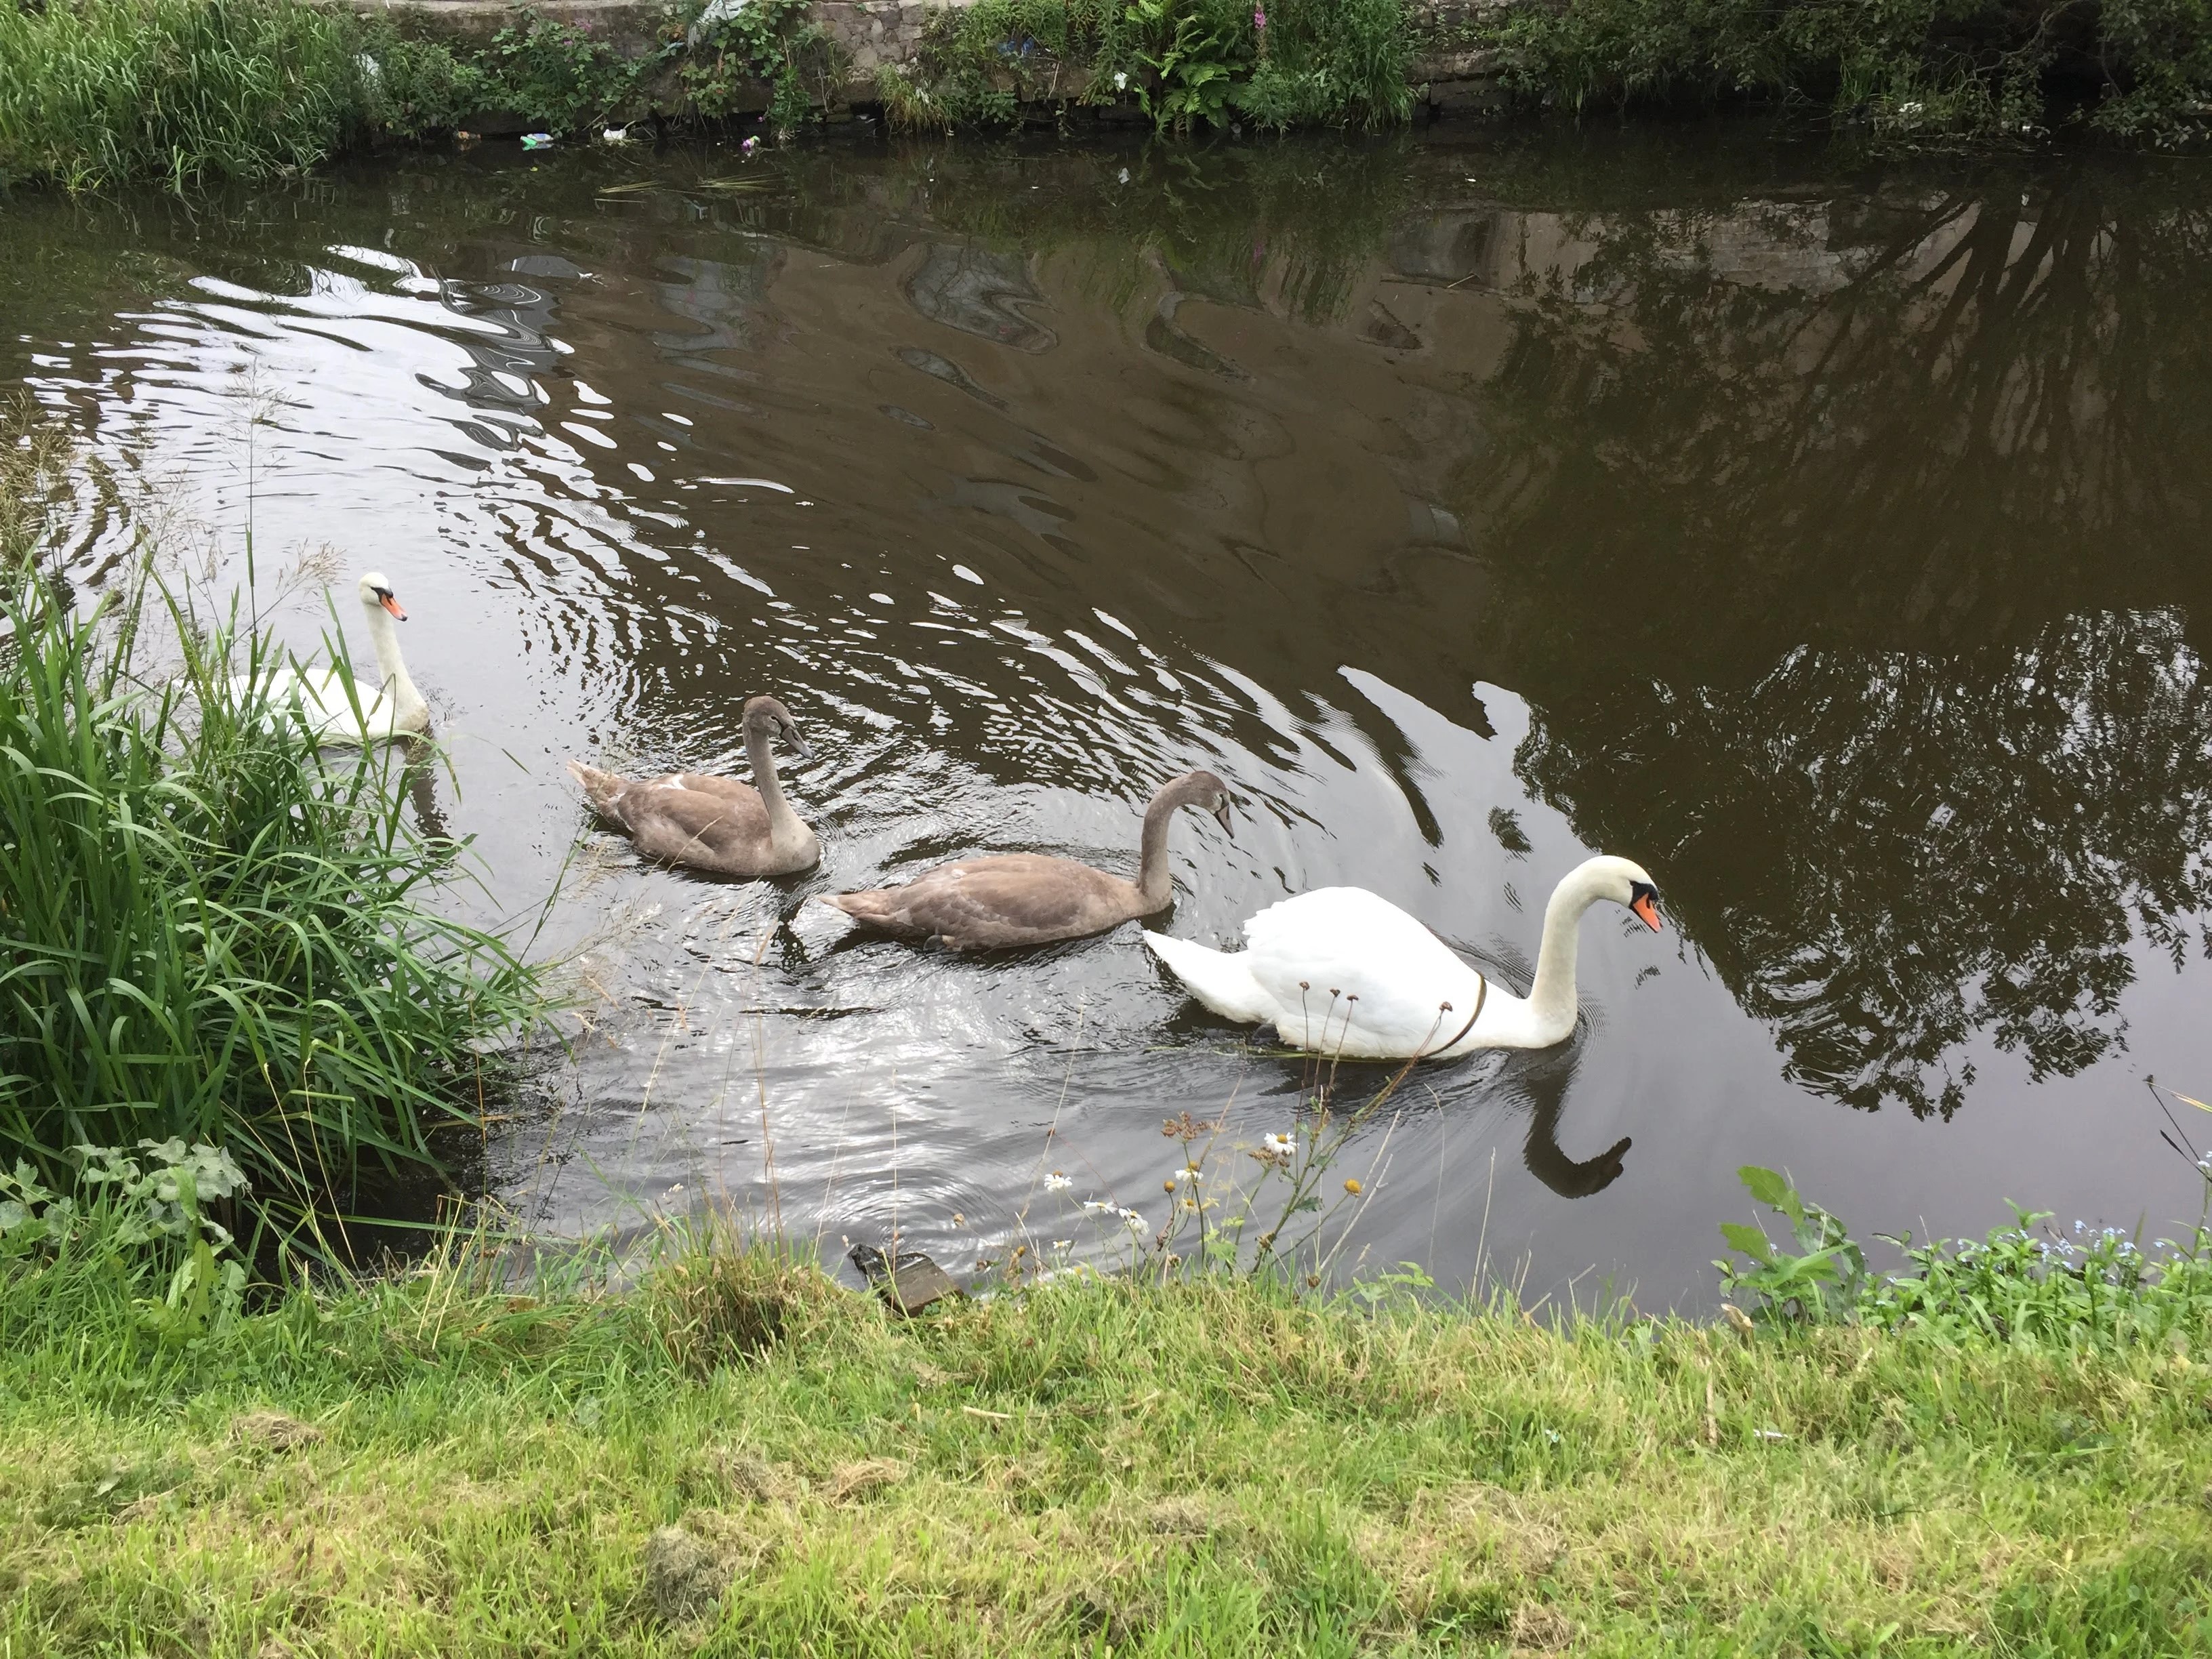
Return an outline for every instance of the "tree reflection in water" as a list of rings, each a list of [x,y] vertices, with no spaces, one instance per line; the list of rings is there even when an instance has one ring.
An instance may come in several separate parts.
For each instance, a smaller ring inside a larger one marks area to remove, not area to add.
[[[2212,892],[2212,694],[2202,666],[2212,593],[2202,555],[2212,433],[2212,216],[2088,178],[2043,195],[2007,189],[1814,215],[1796,270],[1716,282],[1736,218],[1655,215],[1579,223],[1597,252],[1572,269],[1524,277],[1529,318],[1493,382],[1498,442],[1464,476],[1470,508],[1512,572],[1488,631],[1534,707],[1516,769],[1593,845],[1634,848],[1661,874],[1672,910],[1747,1010],[1773,1024],[1794,1081],[1866,1109],[1889,1099],[1948,1116],[1972,1075],[1956,1051],[1978,1031],[2042,1074],[2071,1074],[2120,1045],[2137,931],[2180,961],[2197,944]]]

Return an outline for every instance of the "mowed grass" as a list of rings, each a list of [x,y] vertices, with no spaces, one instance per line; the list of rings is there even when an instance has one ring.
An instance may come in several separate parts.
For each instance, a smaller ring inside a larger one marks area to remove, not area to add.
[[[1937,1346],[1848,1327],[1745,1340],[1682,1323],[1558,1331],[1500,1311],[1304,1304],[1249,1282],[1061,1284],[902,1322],[787,1259],[742,1250],[678,1259],[626,1295],[508,1296],[457,1261],[321,1297],[301,1291],[195,1344],[161,1346],[134,1319],[121,1267],[88,1256],[0,1280],[0,1653],[811,1655],[1633,1653],[2154,1655],[2212,1648],[2211,1373],[2178,1340],[2103,1357]],[[647,1575],[648,1540],[674,1524],[682,1574]]]

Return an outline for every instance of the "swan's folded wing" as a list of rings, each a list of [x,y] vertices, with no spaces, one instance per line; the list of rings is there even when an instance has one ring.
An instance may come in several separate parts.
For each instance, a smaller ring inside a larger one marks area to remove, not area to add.
[[[680,860],[710,854],[738,853],[765,845],[768,831],[766,808],[757,793],[726,794],[678,787],[641,787],[634,784],[623,792],[619,820],[627,825],[642,849],[656,856]]]
[[[1255,1024],[1274,1023],[1279,1012],[1273,1000],[1252,977],[1243,952],[1225,953],[1188,941],[1146,930],[1144,941],[1200,1004],[1224,1018]]]
[[[1009,933],[1044,937],[1100,924],[1113,909],[1113,878],[1078,862],[1035,854],[1013,854],[956,862],[932,869],[902,889],[892,890],[900,900],[896,908],[908,923],[947,939],[963,941],[1001,939]]]
[[[673,787],[713,797],[751,803],[765,811],[755,786],[734,778],[719,775],[684,773],[652,781],[654,787]]]
[[[1291,1029],[1277,1024],[1285,1040],[1322,1050],[1372,1056],[1408,1056],[1448,1044],[1475,1007],[1479,976],[1414,917],[1364,889],[1320,889],[1257,913],[1245,926],[1254,979],[1282,1006]]]

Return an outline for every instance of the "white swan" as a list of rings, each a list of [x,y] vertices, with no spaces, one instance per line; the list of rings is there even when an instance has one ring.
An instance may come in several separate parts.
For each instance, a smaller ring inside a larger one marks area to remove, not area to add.
[[[258,698],[270,703],[297,705],[310,731],[324,741],[374,743],[414,737],[428,729],[430,708],[407,673],[393,621],[405,621],[407,614],[395,598],[389,579],[379,571],[362,574],[357,586],[382,684],[371,689],[356,679],[353,691],[361,706],[358,716],[349,699],[342,672],[336,665],[313,672],[279,671],[258,687]],[[234,693],[242,699],[256,690],[246,679],[233,680]]]
[[[1486,981],[1416,919],[1374,893],[1350,887],[1318,890],[1276,903],[1245,921],[1246,950],[1231,954],[1146,931],[1145,941],[1201,1003],[1225,1018],[1273,1026],[1286,1044],[1355,1059],[1450,1058],[1485,1048],[1539,1048],[1563,1042],[1573,1029],[1577,1010],[1575,975],[1578,926],[1583,912],[1602,899],[1627,907],[1655,933],[1661,926],[1653,883],[1644,868],[1625,859],[1601,856],[1585,861],[1561,880],[1549,900],[1532,993],[1525,1000]]]

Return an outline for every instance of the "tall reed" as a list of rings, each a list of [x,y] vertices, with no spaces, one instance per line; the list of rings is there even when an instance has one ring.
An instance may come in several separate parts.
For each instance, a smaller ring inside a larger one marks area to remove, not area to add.
[[[228,616],[198,617],[149,573],[83,614],[19,554],[6,564],[0,645],[0,1163],[26,1157],[50,1177],[68,1175],[70,1148],[177,1136],[226,1147],[250,1173],[262,1208],[295,1215],[342,1190],[363,1160],[430,1162],[439,1126],[475,1121],[499,1040],[525,1026],[541,1007],[540,975],[502,936],[453,921],[430,907],[463,850],[420,836],[404,811],[404,758],[394,751],[326,754],[270,690],[287,662],[266,634]],[[181,672],[146,673],[155,638],[182,649]]]
[[[254,179],[303,171],[383,131],[408,137],[449,127],[483,91],[481,74],[441,44],[403,40],[387,22],[357,17],[348,8],[266,0],[0,0],[0,179],[59,184],[74,191],[150,178],[179,187],[223,178]]]

